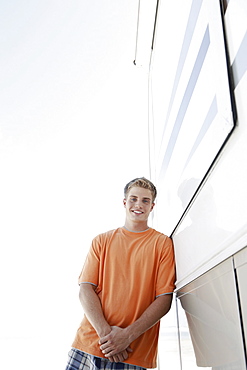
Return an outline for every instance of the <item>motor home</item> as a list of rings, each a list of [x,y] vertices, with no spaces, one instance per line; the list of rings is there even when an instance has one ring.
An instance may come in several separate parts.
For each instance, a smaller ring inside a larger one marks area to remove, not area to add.
[[[154,13],[150,12],[153,25],[149,58],[149,122],[150,168],[151,178],[157,185],[159,195],[154,217],[154,226],[171,236],[174,242],[177,276],[175,296],[177,320],[177,344],[179,360],[174,362],[173,369],[192,369],[203,368],[218,370],[246,370],[247,313],[247,130],[247,2],[243,0],[182,0],[170,1],[160,0],[155,2]],[[194,352],[188,356],[188,349],[190,345]],[[160,369],[166,369],[165,360]],[[139,26],[143,20],[140,13]]]

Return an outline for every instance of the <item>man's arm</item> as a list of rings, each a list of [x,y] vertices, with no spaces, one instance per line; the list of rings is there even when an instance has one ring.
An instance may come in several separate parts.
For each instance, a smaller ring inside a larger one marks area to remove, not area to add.
[[[95,292],[96,287],[89,283],[81,283],[80,286],[80,291],[79,296],[84,312],[92,326],[93,326],[99,337],[100,338],[104,337],[112,331],[111,326],[107,322],[104,316],[99,298]],[[128,354],[131,350],[126,347],[121,351],[115,352],[113,356],[108,356],[108,360],[116,362],[121,362],[128,358]]]
[[[111,332],[105,336],[100,339],[100,348],[106,357],[110,357],[128,347],[132,342],[149,329],[153,326],[170,310],[172,299],[172,294],[167,294],[158,297],[151,304],[137,320],[129,326],[125,328],[113,327]]]
[[[92,326],[93,326],[99,337],[105,336],[111,332],[111,328],[104,317],[100,301],[96,293],[95,292],[96,286],[89,283],[81,283],[80,286],[79,298],[83,308],[84,312]]]

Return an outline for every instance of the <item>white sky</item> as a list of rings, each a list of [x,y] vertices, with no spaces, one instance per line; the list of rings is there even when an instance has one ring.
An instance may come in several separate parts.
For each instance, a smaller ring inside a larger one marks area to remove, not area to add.
[[[0,326],[1,368],[26,370],[61,369],[65,368],[68,352],[81,318],[81,310],[78,298],[77,279],[92,237],[99,233],[122,225],[124,218],[122,206],[124,184],[136,176],[148,176],[147,127],[147,73],[134,65],[137,10],[138,0],[78,0],[68,1],[62,0],[24,1],[8,0],[0,4],[0,173],[1,317]]]

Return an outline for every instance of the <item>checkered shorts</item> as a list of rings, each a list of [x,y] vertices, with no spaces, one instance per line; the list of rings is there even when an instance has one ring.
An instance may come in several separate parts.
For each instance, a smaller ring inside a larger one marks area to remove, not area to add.
[[[141,367],[119,362],[118,363],[114,362],[110,362],[110,361],[106,359],[93,356],[94,355],[87,354],[77,349],[72,348],[69,353],[68,363],[66,369],[67,370],[147,370]]]

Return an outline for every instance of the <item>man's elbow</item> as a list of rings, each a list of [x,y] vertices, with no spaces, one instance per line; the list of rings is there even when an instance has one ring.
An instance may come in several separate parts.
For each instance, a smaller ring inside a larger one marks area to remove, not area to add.
[[[79,294],[79,298],[82,304],[84,300],[84,299],[91,295],[91,294],[95,292],[96,286],[92,285],[94,284],[86,283],[81,283],[80,286]]]
[[[173,298],[173,294],[172,293],[170,294],[166,294],[158,297],[155,299],[159,299],[161,303],[163,316],[167,314],[170,311],[172,303]]]

